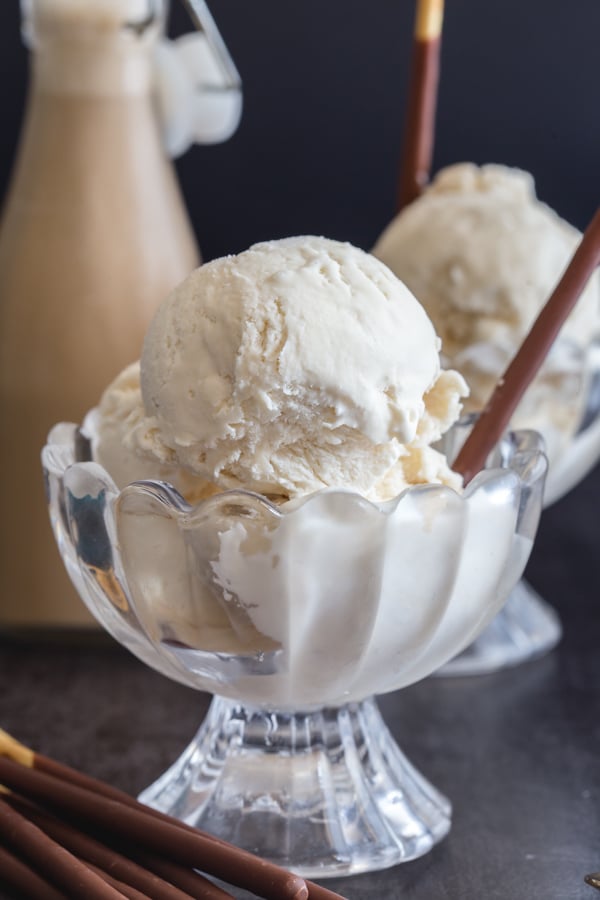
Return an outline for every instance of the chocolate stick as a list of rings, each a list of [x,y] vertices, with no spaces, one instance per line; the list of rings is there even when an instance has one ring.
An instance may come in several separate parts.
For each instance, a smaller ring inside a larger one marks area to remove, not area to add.
[[[197,900],[232,900],[232,896],[191,868],[186,868],[154,853],[145,852],[138,847],[127,847],[127,853],[141,865],[168,881]]]
[[[124,804],[140,811],[147,815],[163,820],[193,834],[199,834],[198,830],[157,810],[140,803],[128,794],[106,783],[34,751],[14,738],[0,728],[0,756],[5,756],[28,767],[47,773],[62,781],[73,784]],[[340,900],[339,894],[307,880],[310,900]],[[258,858],[227,843],[208,833],[202,833],[205,838],[235,850],[249,865],[256,862]],[[181,882],[177,882],[182,889],[186,889]],[[275,867],[280,873],[286,870]],[[154,871],[161,874],[155,867]]]
[[[156,810],[141,804],[127,793],[102,781],[35,751],[18,741],[6,731],[0,728],[0,757],[8,758],[28,768],[32,768],[50,775],[57,779],[61,780],[141,810],[173,822],[177,821]],[[195,829],[180,823],[184,827],[196,833]]]
[[[269,900],[308,900],[308,888],[302,878],[224,843],[209,839],[200,832],[191,832],[165,820],[150,816],[135,808],[57,779],[45,773],[26,767],[6,758],[0,758],[0,783],[28,797],[108,830],[128,840],[134,835],[136,843],[176,861],[206,871],[225,881],[250,890]]]
[[[309,891],[309,900],[340,900],[341,895],[338,894],[322,886],[307,880],[307,884]],[[341,900],[345,900],[342,897]]]
[[[24,862],[0,845],[0,884],[15,890],[30,900],[65,900],[66,895],[60,892],[43,879]]]
[[[199,833],[197,829],[160,811],[141,803],[125,792],[102,781],[35,751],[18,741],[4,730],[0,729],[0,755],[26,766],[48,774],[59,780],[67,782],[129,806],[156,818],[166,821],[194,834]],[[255,860],[258,858],[238,848],[207,832],[202,832],[206,838],[221,844]],[[280,872],[286,871],[279,868]]]
[[[429,180],[433,153],[435,120],[439,77],[439,66],[444,6],[444,0],[417,0],[417,4],[406,117],[405,121],[397,209],[400,210],[418,197]]]
[[[123,900],[123,895],[107,884],[97,875],[89,870],[87,866],[50,838],[0,798],[0,832],[8,842],[33,863],[54,883],[72,894],[76,890],[88,900]],[[23,772],[29,771],[23,768]]]
[[[565,321],[600,261],[600,209],[598,209],[565,271],[552,294],[537,318],[514,358],[499,381],[487,405],[480,415],[453,465],[454,470],[462,475],[465,486],[484,467],[487,457],[506,429],[519,402],[544,360]]]
[[[105,870],[86,861],[87,868],[94,872],[108,884],[129,900],[153,900],[153,896],[141,892],[130,885],[122,882],[108,874]]]
[[[154,853],[150,853],[134,846],[125,846],[125,850],[129,856],[147,869],[155,873],[198,900],[231,900],[231,895],[226,892],[192,869],[188,869]],[[339,894],[307,880],[309,900],[344,900]]]
[[[190,895],[145,869],[125,856],[69,824],[50,815],[39,808],[17,796],[8,794],[5,799],[16,810],[70,852],[85,862],[93,865],[150,897],[154,900],[190,900]],[[222,900],[231,896],[222,892],[211,895],[216,900]]]

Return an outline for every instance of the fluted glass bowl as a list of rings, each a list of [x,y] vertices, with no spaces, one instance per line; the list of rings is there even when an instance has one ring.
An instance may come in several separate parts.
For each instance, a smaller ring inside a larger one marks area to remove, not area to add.
[[[103,626],[144,662],[175,680],[217,695],[202,727],[182,757],[142,795],[142,801],[310,877],[374,870],[423,854],[450,829],[450,805],[406,760],[383,723],[372,697],[424,678],[471,642],[494,616],[524,571],[539,519],[547,462],[535,432],[517,432],[508,436],[462,495],[440,485],[413,486],[391,501],[376,505],[353,493],[330,489],[280,507],[253,492],[227,491],[191,507],[169,484],[150,480],[134,482],[119,492],[109,474],[91,459],[90,433],[65,423],[52,429],[42,455],[52,524],[65,565],[84,602]]]
[[[511,592],[507,601],[497,615],[473,643],[437,671],[439,676],[461,676],[486,674],[538,658],[555,647],[562,637],[562,626],[556,610],[538,594],[525,579],[521,579]],[[586,408],[578,432],[553,453],[544,491],[543,508],[547,507],[561,499],[588,474],[600,458],[600,345],[594,344],[588,380],[585,384],[585,396],[577,401]]]

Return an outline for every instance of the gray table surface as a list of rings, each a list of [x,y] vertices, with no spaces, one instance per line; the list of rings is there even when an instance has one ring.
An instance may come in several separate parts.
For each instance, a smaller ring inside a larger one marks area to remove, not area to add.
[[[600,614],[598,608],[600,577],[600,472],[599,468],[568,497],[545,512],[527,575],[531,583],[558,608],[565,628],[561,645],[546,657],[494,675],[468,679],[431,678],[397,693],[380,698],[381,711],[401,747],[422,772],[453,801],[454,815],[450,835],[424,858],[381,872],[327,882],[348,899],[401,898],[408,900],[591,900],[600,895],[584,882],[584,875],[600,869]],[[172,682],[148,669],[108,639],[92,644],[17,642],[0,638],[0,724],[24,742],[53,757],[135,793],[161,773],[182,751],[205,714],[209,698]]]

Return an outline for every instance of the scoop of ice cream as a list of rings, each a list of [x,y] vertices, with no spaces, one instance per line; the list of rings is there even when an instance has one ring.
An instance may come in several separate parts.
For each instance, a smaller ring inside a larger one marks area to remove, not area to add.
[[[451,357],[467,346],[486,340],[520,342],[551,293],[581,238],[581,234],[536,198],[533,178],[526,172],[497,165],[477,166],[465,163],[452,166],[440,172],[420,198],[401,212],[382,234],[372,252],[401,278],[424,306],[441,338],[444,353]],[[589,285],[564,326],[562,336],[588,344],[592,329],[598,329],[599,299],[598,282],[596,278]]]
[[[430,320],[411,292],[377,259],[350,245],[316,237],[298,237],[258,244],[238,255],[215,260],[194,271],[161,305],[146,336],[141,362],[143,398],[146,414],[131,431],[133,446],[164,464],[184,466],[200,478],[224,488],[243,488],[290,499],[328,487],[347,488],[374,499],[387,499],[412,482],[427,481],[434,472],[436,481],[457,485],[457,479],[441,456],[429,447],[457,418],[466,386],[460,374],[440,371],[439,342]]]
[[[533,179],[527,172],[496,165],[457,164],[441,171],[419,199],[404,209],[385,230],[373,250],[420,299],[441,338],[444,362],[459,369],[469,384],[470,396],[464,407],[469,410],[481,409],[558,281],[581,238],[581,234],[536,198]],[[594,275],[562,329],[561,334],[513,420],[514,427],[534,427],[544,432],[552,458],[576,429],[582,417],[588,374],[586,370],[589,345],[600,330],[600,280]]]
[[[91,429],[93,458],[108,471],[118,487],[122,488],[135,480],[154,479],[170,482],[189,502],[196,502],[216,492],[216,487],[183,468],[162,463],[155,459],[139,455],[131,445],[129,435],[144,415],[140,384],[140,362],[134,362],[125,368],[105,390],[97,408],[92,411],[93,425]]]

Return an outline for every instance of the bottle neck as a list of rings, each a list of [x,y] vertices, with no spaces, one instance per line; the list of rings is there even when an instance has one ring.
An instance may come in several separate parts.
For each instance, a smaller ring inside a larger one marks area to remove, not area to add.
[[[164,31],[166,14],[166,0],[22,0],[22,31],[25,42],[32,52],[33,86],[38,92],[69,94],[138,94],[149,91],[152,78],[152,57],[157,40]]]
[[[132,95],[149,93],[152,83],[152,58],[155,40],[135,41],[120,33],[100,38],[79,39],[55,37],[39,42],[32,55],[32,85],[34,90],[40,93],[75,95],[110,95],[121,94]]]

